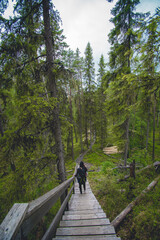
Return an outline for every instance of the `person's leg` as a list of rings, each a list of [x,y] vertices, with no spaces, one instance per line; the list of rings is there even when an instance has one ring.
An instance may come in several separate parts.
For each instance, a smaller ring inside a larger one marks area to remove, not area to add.
[[[82,195],[82,186],[80,182],[79,185],[80,192]]]
[[[86,189],[85,180],[84,182],[83,180],[83,184],[84,192]]]

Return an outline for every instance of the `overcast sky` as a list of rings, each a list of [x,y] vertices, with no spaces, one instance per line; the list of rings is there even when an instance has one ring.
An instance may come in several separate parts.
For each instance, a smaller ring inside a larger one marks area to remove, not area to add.
[[[64,30],[64,34],[66,37],[66,41],[69,45],[71,49],[75,51],[77,47],[78,47],[83,57],[87,43],[90,42],[93,52],[94,60],[96,64],[96,69],[100,58],[101,54],[103,54],[107,62],[108,56],[108,52],[110,48],[108,41],[108,35],[110,31],[113,26],[109,21],[112,16],[109,11],[111,10],[115,4],[116,0],[111,3],[105,0],[52,0],[56,8],[60,13],[61,18],[63,23],[62,27]],[[156,7],[160,6],[160,0],[141,0],[141,3],[137,7],[138,11],[145,12],[150,11],[153,13]]]
[[[116,2],[116,0],[109,4],[107,0],[52,0],[56,8],[59,12],[63,23],[62,27],[64,30],[64,34],[66,37],[66,41],[72,50],[76,50],[78,47],[82,56],[84,56],[84,52],[87,44],[89,41],[93,50],[93,55],[96,69],[100,58],[101,54],[103,54],[107,62],[108,59],[108,52],[110,48],[108,41],[108,35],[110,31],[113,27],[112,23],[109,21],[112,16],[110,12]],[[160,0],[141,0],[141,3],[137,6],[137,10],[143,12],[152,11],[150,12],[154,13],[155,9],[160,6]],[[8,8],[6,12],[5,17],[11,16],[12,8]]]

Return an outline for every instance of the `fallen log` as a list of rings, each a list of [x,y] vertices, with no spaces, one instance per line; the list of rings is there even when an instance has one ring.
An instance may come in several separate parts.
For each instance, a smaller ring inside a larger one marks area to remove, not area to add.
[[[143,190],[137,198],[133,201],[118,215],[111,223],[111,225],[115,227],[116,228],[124,219],[127,215],[133,208],[133,207],[137,205],[140,200],[144,197],[144,195],[154,188],[158,182],[160,178],[160,176],[157,177],[157,178],[148,185],[146,189]]]
[[[137,174],[145,170],[154,166],[157,170],[158,167],[156,166],[160,166],[160,162],[156,162],[143,168],[134,172]],[[125,175],[124,178],[116,180],[119,182],[124,181],[130,177],[130,175]]]

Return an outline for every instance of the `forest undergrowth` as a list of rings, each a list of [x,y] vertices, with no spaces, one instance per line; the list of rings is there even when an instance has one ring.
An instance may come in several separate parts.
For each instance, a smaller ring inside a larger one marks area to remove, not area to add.
[[[129,170],[120,169],[114,168],[121,163],[120,157],[121,158],[120,154],[115,154],[110,157],[104,154],[102,150],[95,145],[90,153],[85,156],[84,161],[87,162],[92,163],[88,178],[93,191],[101,206],[110,220],[111,221],[125,209],[129,203],[130,203],[153,181],[158,175],[154,167],[145,170],[141,172],[136,174],[136,178],[129,178],[125,181],[119,182],[117,180],[122,178],[126,175],[129,174]],[[159,240],[160,224],[160,181],[153,190],[146,194],[144,198],[133,209],[126,217],[116,230],[117,235],[121,237],[122,240]],[[144,167],[148,164],[153,164],[152,160],[145,162],[142,153],[140,150],[138,158],[138,152],[135,153],[136,159],[136,164]],[[128,160],[128,165],[132,158]]]

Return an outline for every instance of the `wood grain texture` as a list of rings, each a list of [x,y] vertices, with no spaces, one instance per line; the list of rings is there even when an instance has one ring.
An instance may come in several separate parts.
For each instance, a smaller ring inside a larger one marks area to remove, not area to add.
[[[119,238],[114,235],[106,235],[108,236],[104,235],[97,236],[91,235],[93,236],[84,236],[86,237],[82,236],[64,236],[66,237],[60,236],[56,236],[58,237],[51,239],[54,240],[120,240],[120,238]]]
[[[56,235],[59,236],[76,236],[80,235],[81,236],[96,235],[100,235],[115,234],[115,232],[114,227],[110,225],[105,225],[107,226],[90,226],[80,227],[82,226],[78,227],[68,227],[64,228],[62,227],[57,229]]]
[[[78,220],[70,221],[72,220],[65,221],[61,221],[60,224],[61,227],[73,227],[77,226],[75,227],[84,226],[95,226],[106,225],[110,224],[110,223],[109,219],[105,218],[101,218],[103,219],[88,219]]]
[[[27,235],[31,230],[41,219],[50,209],[57,201],[60,197],[70,185],[74,180],[74,177],[72,177],[61,184],[52,190],[48,192],[42,196],[35,200],[30,203],[29,202],[29,207],[24,221],[22,227],[22,229],[24,236],[28,236]]]
[[[11,208],[9,212],[3,221],[1,225],[1,239],[5,240],[9,240],[15,237],[16,233],[17,233],[22,222],[24,218],[28,208],[28,203],[23,203],[19,204],[17,203],[15,204],[14,204],[12,208]]]
[[[114,227],[110,223],[109,219],[107,219],[105,214],[98,202],[91,190],[88,181],[86,187],[86,191],[80,194],[77,182],[75,188],[75,194],[71,198],[69,204],[69,211],[65,211],[61,221],[59,227],[56,232],[55,240],[82,240],[109,240],[121,240],[116,235]]]

